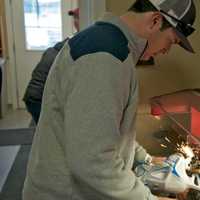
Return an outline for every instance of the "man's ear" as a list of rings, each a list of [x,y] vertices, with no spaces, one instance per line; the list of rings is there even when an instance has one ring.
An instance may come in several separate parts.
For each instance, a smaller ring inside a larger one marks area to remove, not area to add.
[[[162,25],[163,17],[160,13],[161,12],[152,12],[150,17],[149,24],[149,29],[150,29],[149,31],[153,33],[159,31],[161,29]]]

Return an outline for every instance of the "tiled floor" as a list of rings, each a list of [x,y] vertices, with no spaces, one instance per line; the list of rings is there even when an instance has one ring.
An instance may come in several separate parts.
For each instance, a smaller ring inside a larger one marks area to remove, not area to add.
[[[8,113],[1,119],[0,120],[0,128],[23,128],[28,127],[29,124],[31,120],[31,117],[28,112],[24,109],[18,109],[20,110],[11,111],[13,110],[8,111]]]
[[[0,192],[2,188],[10,169],[11,169],[13,163],[20,147],[21,146],[0,146]],[[3,119],[0,119],[0,129],[22,128],[28,127],[31,120],[31,116],[26,112],[28,111],[20,109],[22,110],[9,111]]]

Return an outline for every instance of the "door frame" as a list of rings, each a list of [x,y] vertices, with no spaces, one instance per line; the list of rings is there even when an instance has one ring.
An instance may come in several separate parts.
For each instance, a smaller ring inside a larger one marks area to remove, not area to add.
[[[9,54],[8,61],[7,80],[9,81],[8,88],[8,104],[11,104],[13,109],[15,109],[19,108],[18,95],[17,76],[16,57],[14,51],[14,36],[13,32],[12,11],[12,1],[14,0],[4,0],[5,4],[6,16],[7,27],[8,37],[8,48]],[[80,28],[83,29],[91,24],[106,11],[106,0],[79,0],[80,16]]]
[[[102,16],[106,11],[106,0],[79,0],[80,12],[80,30],[81,30],[90,25],[96,20]]]
[[[8,33],[8,50],[9,54],[7,62],[8,71],[7,72],[7,80],[9,81],[8,88],[8,104],[11,104],[13,108],[14,109],[18,108],[18,101],[17,82],[16,62],[16,60],[14,52],[14,39],[13,28],[12,17],[12,13],[11,0],[4,0],[6,13],[7,35]]]

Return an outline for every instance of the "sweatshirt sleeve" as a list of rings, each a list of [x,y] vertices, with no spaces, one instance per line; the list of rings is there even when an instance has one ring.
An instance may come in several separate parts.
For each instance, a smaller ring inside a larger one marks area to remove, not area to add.
[[[131,71],[127,66],[123,66],[121,62],[110,55],[101,53],[102,54],[90,55],[76,61],[74,67],[74,77],[71,81],[71,87],[67,92],[64,112],[65,120],[65,131],[64,146],[67,162],[74,177],[77,181],[82,191],[86,197],[85,199],[93,199],[106,200],[110,199],[117,200],[156,200],[157,198],[151,194],[150,190],[135,176],[131,169],[127,169],[125,162],[118,150],[121,137],[120,132],[120,125],[127,99],[126,94],[129,93],[130,83],[129,78]],[[88,57],[91,62],[88,62]]]
[[[135,141],[136,145],[135,146],[135,162],[138,163],[142,163],[147,162],[147,163],[151,161],[151,155],[147,153],[146,149],[140,145],[137,141]]]

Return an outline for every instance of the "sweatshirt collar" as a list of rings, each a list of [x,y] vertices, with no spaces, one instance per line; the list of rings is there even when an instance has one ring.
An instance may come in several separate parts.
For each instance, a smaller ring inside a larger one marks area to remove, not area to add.
[[[147,40],[138,36],[136,33],[131,30],[130,29],[120,18],[121,17],[115,16],[111,13],[106,13],[102,19],[101,21],[105,22],[110,23],[118,27],[123,33],[127,39],[129,43],[129,47],[131,51],[132,52],[135,59],[138,60],[143,52],[147,44]]]

